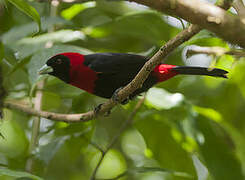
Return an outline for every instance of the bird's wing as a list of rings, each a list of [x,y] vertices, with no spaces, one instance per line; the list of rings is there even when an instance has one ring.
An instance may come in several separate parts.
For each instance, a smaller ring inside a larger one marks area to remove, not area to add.
[[[148,59],[146,57],[137,55],[130,54],[112,53],[103,53],[101,54],[94,54],[85,56],[84,64],[92,69],[98,73],[97,75],[98,79],[96,80],[95,85],[94,93],[99,96],[103,97],[110,98],[117,89],[126,85],[133,79]],[[148,81],[149,86],[145,85],[143,89],[140,89],[132,95],[132,97],[146,90],[156,82],[150,78]]]
[[[85,58],[84,64],[95,71],[99,73],[111,74],[123,72],[125,73],[125,71],[131,74],[132,73],[134,74],[138,72],[145,63],[147,60],[147,58],[143,56],[131,54],[121,53],[95,53],[97,54],[86,55]]]

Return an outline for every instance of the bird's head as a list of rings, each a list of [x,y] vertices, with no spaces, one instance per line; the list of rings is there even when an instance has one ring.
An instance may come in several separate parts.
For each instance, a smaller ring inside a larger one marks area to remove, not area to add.
[[[66,56],[62,54],[57,54],[59,55],[56,55],[47,60],[46,64],[39,70],[39,73],[40,75],[45,74],[49,74],[59,78],[60,79],[68,83],[69,81],[69,72],[70,62],[69,57]]]
[[[62,80],[67,83],[71,82],[70,81],[70,67],[75,64],[78,63],[82,63],[83,57],[84,56],[78,53],[60,53],[62,54],[58,54],[48,59],[45,65],[39,70],[39,75],[46,74],[52,75]]]

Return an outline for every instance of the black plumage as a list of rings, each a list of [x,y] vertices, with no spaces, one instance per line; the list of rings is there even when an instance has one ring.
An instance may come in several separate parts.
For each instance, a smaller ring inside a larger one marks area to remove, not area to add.
[[[110,98],[115,91],[119,88],[127,85],[137,74],[143,66],[148,59],[146,57],[138,55],[121,53],[96,53],[98,54],[85,55],[85,59],[84,64],[90,68],[98,73],[98,78],[95,82],[96,85],[94,90],[94,94],[101,97]],[[153,76],[149,76],[141,88],[135,91],[129,98],[131,99],[138,94],[148,90],[152,86],[157,83],[157,77]]]

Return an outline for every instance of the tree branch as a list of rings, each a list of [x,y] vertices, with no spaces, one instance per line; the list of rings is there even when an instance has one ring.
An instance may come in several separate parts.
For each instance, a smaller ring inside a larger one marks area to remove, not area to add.
[[[239,58],[241,57],[245,57],[245,51],[238,49],[234,49],[228,50],[224,48],[218,47],[195,47],[188,49],[186,53],[186,56],[189,57],[196,54],[204,54],[218,56],[226,55],[230,55],[235,56]]]
[[[205,2],[198,0],[128,0],[134,2],[145,5],[152,8],[170,15],[174,15],[184,19],[189,22],[196,24],[203,28],[207,29],[215,33],[220,37],[234,44],[237,44],[245,49],[245,21],[240,18],[239,16],[231,15],[221,8],[211,4],[212,3]],[[225,1],[229,3],[229,0]]]
[[[62,114],[50,112],[33,109],[32,107],[18,103],[10,101],[6,101],[5,103],[4,101],[4,107],[11,109],[20,111],[33,116],[41,117],[56,121],[61,122],[66,122],[70,123],[77,122],[82,122],[90,120],[93,116],[93,112],[91,111],[86,113],[80,114]],[[84,119],[82,118],[85,117]]]

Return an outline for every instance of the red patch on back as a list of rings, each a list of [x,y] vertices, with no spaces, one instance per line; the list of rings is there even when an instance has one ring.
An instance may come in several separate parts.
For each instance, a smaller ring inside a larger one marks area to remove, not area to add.
[[[158,82],[162,82],[167,80],[173,77],[178,74],[177,72],[172,69],[172,68],[176,67],[175,65],[161,64],[157,66],[156,66],[154,70],[153,69],[153,73],[156,77],[157,75],[158,81]]]
[[[86,91],[90,93],[93,93],[95,85],[94,83],[97,78],[97,73],[88,67],[83,64],[84,60],[84,56],[82,54],[76,53],[65,53],[61,54],[67,56],[70,60],[70,84]]]

